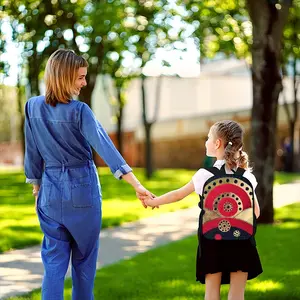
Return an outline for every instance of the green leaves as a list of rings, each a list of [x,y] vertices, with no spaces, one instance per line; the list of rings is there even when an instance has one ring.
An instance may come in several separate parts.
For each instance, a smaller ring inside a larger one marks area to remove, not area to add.
[[[283,35],[284,35],[283,52],[283,60],[286,64],[289,60],[299,60],[300,58],[300,0],[296,0],[293,4],[294,5],[290,8],[287,26],[285,28]]]
[[[186,23],[195,24],[195,30],[191,36],[195,37],[198,41],[201,57],[212,58],[218,53],[221,52],[228,56],[232,56],[233,55],[239,58],[242,57],[250,61],[250,55],[249,46],[252,42],[251,29],[251,24],[248,19],[248,15],[246,10],[244,1],[232,1],[206,0],[202,1],[186,0],[182,2],[189,14],[184,19]]]

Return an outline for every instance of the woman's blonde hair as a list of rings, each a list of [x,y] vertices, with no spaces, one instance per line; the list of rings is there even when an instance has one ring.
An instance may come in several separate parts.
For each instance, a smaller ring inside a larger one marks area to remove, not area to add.
[[[238,167],[248,169],[249,165],[248,154],[242,150],[243,146],[243,137],[244,131],[240,124],[234,121],[228,120],[223,120],[225,121],[220,121],[214,124],[211,129],[213,134],[215,138],[223,140],[224,146],[224,158],[229,168],[234,169]]]
[[[67,103],[71,100],[74,93],[74,85],[76,78],[78,69],[82,67],[88,67],[88,63],[83,57],[76,55],[73,50],[59,49],[52,54],[47,62],[45,72],[45,77],[46,93],[45,97],[46,103],[52,106],[56,106],[57,102],[63,103]]]

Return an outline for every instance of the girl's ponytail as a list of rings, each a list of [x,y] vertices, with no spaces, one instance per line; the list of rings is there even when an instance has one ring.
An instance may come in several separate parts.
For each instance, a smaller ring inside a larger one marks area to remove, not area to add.
[[[224,120],[216,123],[211,127],[216,138],[220,138],[224,144],[224,158],[228,167],[231,169],[235,169],[238,167],[249,170],[249,165],[248,154],[242,150],[243,146],[243,137],[244,131],[240,124],[234,121],[230,120]]]
[[[238,163],[238,167],[245,169],[248,169],[249,167],[249,163],[248,154],[244,151],[240,150],[239,152]]]
[[[236,157],[237,150],[235,148],[232,144],[232,142],[229,142],[225,148],[224,157],[225,160],[227,165],[230,169],[236,169],[238,167],[238,163]]]

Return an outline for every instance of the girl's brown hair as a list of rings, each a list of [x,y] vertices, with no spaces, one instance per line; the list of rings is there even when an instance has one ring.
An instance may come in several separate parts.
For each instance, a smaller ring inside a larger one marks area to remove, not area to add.
[[[70,50],[62,49],[58,49],[52,54],[47,62],[45,71],[45,75],[46,93],[45,97],[46,103],[52,106],[56,106],[57,103],[68,103],[71,99],[74,92],[74,85],[76,78],[78,69],[82,67],[88,67],[88,63],[83,57],[76,55],[74,51]]]
[[[248,154],[242,150],[243,146],[243,137],[244,131],[240,124],[234,121],[228,120],[223,120],[225,121],[220,121],[216,123],[212,126],[212,130],[215,138],[218,138],[222,140],[224,144],[224,151],[225,149],[224,158],[226,163],[230,169],[234,169],[238,167],[248,169],[249,165]]]

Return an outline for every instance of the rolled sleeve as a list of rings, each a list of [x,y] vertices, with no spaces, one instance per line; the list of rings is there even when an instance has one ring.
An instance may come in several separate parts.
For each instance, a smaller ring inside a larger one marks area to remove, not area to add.
[[[93,113],[86,103],[82,103],[81,112],[79,122],[79,127],[80,131],[87,141],[90,144],[109,167],[111,171],[117,179],[121,179],[123,175],[124,175],[132,171],[132,170],[129,166],[116,148],[108,135],[101,125],[96,119]]]
[[[41,181],[43,180],[39,179],[32,179],[26,178],[26,183],[27,183],[35,185],[41,185]]]
[[[122,166],[114,173],[115,178],[120,179],[121,179],[122,176],[130,172],[132,172],[132,170],[129,166],[129,165],[126,164]]]
[[[43,167],[44,163],[42,158],[37,148],[31,126],[30,127],[30,122],[28,110],[28,101],[25,106],[25,125],[24,129],[25,139],[25,153],[24,166],[26,179],[26,183],[34,184],[36,185],[40,185],[43,171]]]

